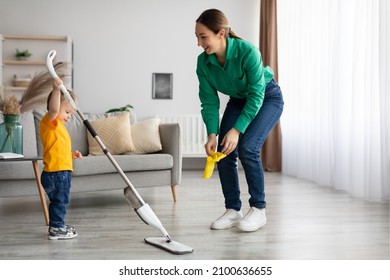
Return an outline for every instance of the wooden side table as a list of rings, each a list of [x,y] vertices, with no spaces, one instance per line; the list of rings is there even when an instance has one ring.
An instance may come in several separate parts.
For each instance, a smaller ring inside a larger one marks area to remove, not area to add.
[[[4,159],[0,159],[1,162],[22,161],[31,161],[32,163],[33,168],[36,181],[40,198],[44,217],[46,225],[49,225],[49,217],[47,204],[45,194],[45,192],[41,183],[41,178],[40,180],[41,175],[40,168],[39,170],[38,160],[39,160],[43,159],[39,157],[24,157],[24,158]]]

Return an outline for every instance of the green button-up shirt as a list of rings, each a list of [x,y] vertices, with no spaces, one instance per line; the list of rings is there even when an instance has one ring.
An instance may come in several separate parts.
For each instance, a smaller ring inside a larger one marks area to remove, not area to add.
[[[247,41],[229,37],[227,40],[227,46],[225,62],[223,66],[220,65],[215,54],[208,55],[204,52],[198,56],[196,73],[199,81],[199,96],[202,108],[201,113],[207,129],[207,134],[219,134],[219,110],[220,104],[218,92],[228,95],[235,98],[246,98],[246,103],[234,126],[239,131],[243,133],[259,111],[264,99],[264,94],[266,86],[272,79],[274,75],[272,69],[268,66],[264,67],[261,55],[257,47]]]

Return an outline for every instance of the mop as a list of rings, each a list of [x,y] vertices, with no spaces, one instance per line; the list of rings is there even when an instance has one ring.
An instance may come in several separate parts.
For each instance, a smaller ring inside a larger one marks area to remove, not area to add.
[[[193,248],[176,241],[172,240],[170,236],[158,218],[149,205],[145,203],[123,171],[106,147],[88,120],[87,121],[72,98],[64,85],[61,85],[60,89],[72,108],[76,111],[91,135],[97,142],[120,175],[125,182],[127,186],[124,190],[124,195],[128,203],[135,211],[140,218],[147,224],[156,228],[161,232],[162,236],[154,237],[148,237],[144,239],[145,242],[175,254],[185,254],[193,252]],[[50,74],[54,80],[58,76],[54,69],[53,60],[56,55],[56,50],[49,51],[46,61],[46,65]]]

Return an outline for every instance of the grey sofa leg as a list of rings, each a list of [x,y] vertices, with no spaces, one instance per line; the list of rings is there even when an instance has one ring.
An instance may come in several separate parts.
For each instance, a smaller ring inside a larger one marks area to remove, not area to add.
[[[172,185],[171,188],[172,193],[173,197],[173,201],[176,202],[176,185]]]

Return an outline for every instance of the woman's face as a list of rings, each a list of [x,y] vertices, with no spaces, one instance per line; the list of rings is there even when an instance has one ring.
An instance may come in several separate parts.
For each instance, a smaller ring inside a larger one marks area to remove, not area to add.
[[[209,55],[215,53],[218,55],[220,54],[224,54],[225,50],[224,49],[225,44],[224,46],[225,39],[223,35],[223,30],[221,30],[218,34],[214,34],[211,30],[201,23],[196,23],[195,30],[195,34],[197,38],[198,44],[198,46],[202,47],[207,54]]]

